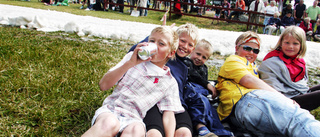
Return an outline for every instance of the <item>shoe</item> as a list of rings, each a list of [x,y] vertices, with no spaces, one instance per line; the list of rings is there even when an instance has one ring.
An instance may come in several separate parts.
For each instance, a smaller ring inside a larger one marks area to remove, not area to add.
[[[197,136],[199,137],[219,137],[217,135],[211,132],[207,134],[202,136],[200,135]]]
[[[83,9],[85,7],[81,6],[80,9]]]
[[[90,9],[88,8],[86,8],[85,11],[90,11]]]

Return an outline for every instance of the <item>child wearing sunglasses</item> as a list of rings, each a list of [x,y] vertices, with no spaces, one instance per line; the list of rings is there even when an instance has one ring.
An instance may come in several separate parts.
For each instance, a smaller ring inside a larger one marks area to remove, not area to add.
[[[221,94],[219,96],[220,102],[217,110],[221,120],[231,123],[237,130],[248,130],[258,136],[290,136],[292,137],[319,136],[320,132],[320,122],[313,117],[307,110],[301,108],[291,99],[284,96],[259,78],[257,71],[257,67],[254,62],[256,58],[257,54],[252,52],[254,50],[248,51],[243,48],[245,44],[253,49],[260,49],[260,38],[256,33],[248,31],[242,34],[236,39],[236,55],[229,56],[221,67],[218,76],[218,83],[216,86],[217,91]],[[304,33],[302,37],[306,37]]]
[[[309,88],[308,83],[308,78],[306,66],[305,62],[303,58],[306,52],[306,36],[304,30],[298,27],[294,26],[286,29],[282,35],[281,35],[277,44],[272,51],[267,54],[260,66],[258,70],[261,79],[281,93],[285,95],[285,96],[294,100],[301,106],[299,107],[306,109],[310,111],[319,107],[320,103],[319,99],[320,97],[320,85],[314,86],[316,87]]]

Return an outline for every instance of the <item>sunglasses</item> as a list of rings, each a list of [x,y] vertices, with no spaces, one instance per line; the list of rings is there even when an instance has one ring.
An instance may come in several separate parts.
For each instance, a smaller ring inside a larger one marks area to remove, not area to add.
[[[250,52],[253,51],[253,53],[257,54],[261,51],[259,49],[253,48],[249,46],[245,45],[243,45],[243,50]]]

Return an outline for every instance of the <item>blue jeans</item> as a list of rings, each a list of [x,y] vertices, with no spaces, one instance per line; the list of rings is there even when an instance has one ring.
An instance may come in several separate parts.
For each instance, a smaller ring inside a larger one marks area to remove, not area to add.
[[[241,98],[236,105],[234,109],[234,115],[229,116],[232,123],[240,128],[242,127],[260,136],[276,136],[309,137],[315,137],[320,135],[320,122],[315,119],[307,110],[302,109],[296,105],[294,105],[292,100],[284,96],[278,92],[273,92],[262,90],[255,90],[248,93]]]
[[[220,121],[216,110],[210,103],[208,98],[207,97],[209,94],[208,90],[202,87],[201,85],[190,82],[186,84],[186,88],[184,91],[184,99],[188,107],[187,110],[192,120],[192,122],[195,128],[199,123],[203,124],[212,132],[219,136],[223,136],[224,135],[229,136],[233,135],[229,131],[225,130],[224,127]]]

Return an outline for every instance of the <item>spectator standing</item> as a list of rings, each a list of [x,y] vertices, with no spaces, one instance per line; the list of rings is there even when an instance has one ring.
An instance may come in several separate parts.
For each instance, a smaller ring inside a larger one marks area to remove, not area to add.
[[[304,3],[304,0],[300,0],[299,3],[294,6],[294,9],[293,16],[295,20],[295,24],[298,25],[299,25],[299,24],[302,20],[303,19],[305,18],[306,6]]]
[[[264,13],[267,14],[270,14],[275,15],[273,14],[277,12],[278,13],[279,13],[278,9],[279,8],[275,6],[276,4],[277,3],[273,0],[271,2],[270,0],[270,5],[266,6]],[[267,26],[265,25],[267,25],[269,20],[272,16],[267,16],[266,14],[264,21],[263,25]],[[264,35],[266,32],[265,31],[265,27],[263,30]]]
[[[289,12],[293,13],[292,5],[290,3],[282,10],[281,17],[287,16],[285,15]],[[280,11],[280,10],[279,9],[279,11]],[[292,14],[291,13],[291,15],[292,15]]]
[[[252,0],[244,0],[245,2],[245,7],[246,5],[245,10],[249,10],[247,9],[251,6],[249,5],[254,1]]]
[[[230,10],[228,9],[222,9],[221,12],[223,15],[224,19],[228,19],[226,18],[229,16]],[[231,7],[230,3],[226,0],[224,0],[223,4],[222,5],[223,8],[231,8]]]
[[[257,0],[253,1],[250,5],[250,6],[249,10],[251,11],[260,12],[258,13],[263,13],[265,11],[265,7],[263,2],[259,0]],[[259,14],[252,13],[250,17],[250,22],[252,23],[259,24],[260,16]],[[255,25],[255,30],[257,33],[258,26]],[[250,25],[250,30],[253,30],[253,25]]]
[[[309,42],[310,41],[313,33],[312,29],[312,25],[311,21],[310,23],[311,19],[310,17],[306,17],[303,22],[300,23],[299,27],[303,29],[305,31],[306,35],[306,38]]]
[[[137,4],[137,0],[130,0],[130,3],[132,7],[130,7],[130,15],[132,12],[136,6],[135,5]]]
[[[189,13],[190,13],[194,12],[195,8],[194,9],[194,5],[190,5],[190,8]],[[194,4],[194,0],[189,0],[190,4]]]
[[[198,4],[200,5],[198,9],[198,14],[197,15],[203,16],[201,15],[205,12],[204,9],[203,5],[206,5],[206,0],[198,0]]]
[[[123,13],[124,6],[123,5],[119,5],[119,13]],[[124,0],[117,0],[117,4],[124,4]]]
[[[147,8],[149,4],[149,0],[139,0],[139,5],[138,3],[139,7]],[[147,14],[148,10],[146,9],[139,8],[140,14],[139,16],[147,16]]]
[[[276,29],[280,27],[281,23],[281,21],[279,17],[280,13],[276,12],[275,14],[274,12],[274,16],[270,18],[268,23],[266,27],[266,31],[267,29],[266,33],[269,35],[271,35]]]
[[[236,3],[235,8],[241,10],[245,10],[245,4],[244,0],[237,0]],[[231,19],[233,15],[234,15],[237,20],[238,20],[238,19],[241,13],[242,15],[242,12],[240,11],[232,11],[229,16],[228,19]]]
[[[183,10],[184,13],[188,13],[188,6],[190,6],[186,4],[182,4]],[[189,0],[182,0],[182,2],[187,3],[188,3]]]
[[[285,16],[281,19],[281,24],[280,29],[281,35],[285,29],[286,28],[290,26],[295,25],[294,22],[294,18],[292,16],[292,12],[287,12]]]
[[[90,5],[89,0],[83,0],[82,5],[80,8],[80,9],[84,9],[84,6],[85,4]]]
[[[318,2],[318,0],[315,0],[313,3],[313,5],[309,7],[308,8],[306,11],[306,17],[310,17],[312,21],[313,20],[316,21],[319,17],[320,19],[320,7],[317,6]],[[315,26],[315,23],[312,23],[313,27]]]

